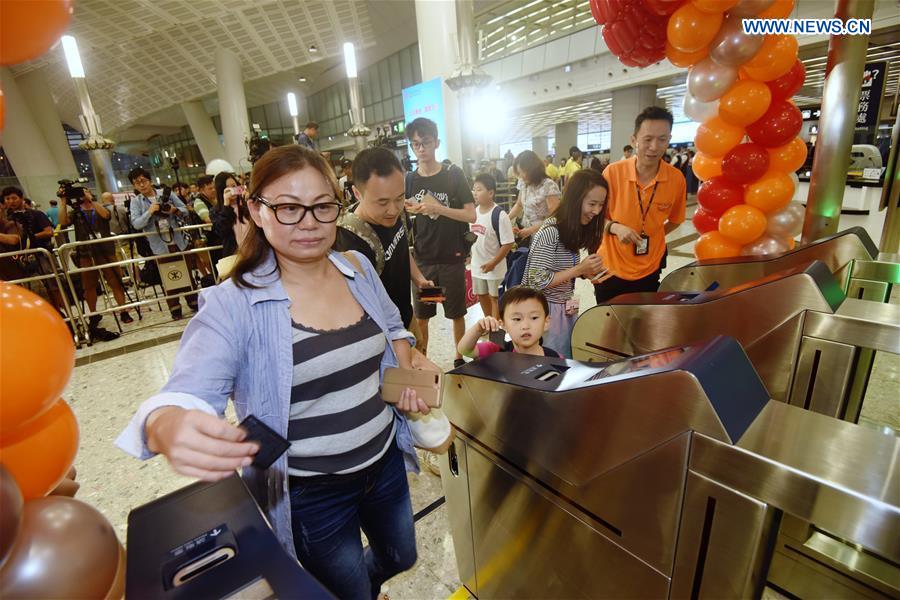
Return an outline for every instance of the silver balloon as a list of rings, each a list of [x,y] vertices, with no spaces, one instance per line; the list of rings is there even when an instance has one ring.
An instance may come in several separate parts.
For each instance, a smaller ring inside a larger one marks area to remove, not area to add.
[[[757,256],[782,253],[789,250],[788,243],[769,235],[764,235],[753,242],[743,247],[741,251],[741,255],[746,256]]]
[[[743,33],[742,24],[742,17],[729,15],[725,19],[716,36],[711,43],[709,55],[712,60],[721,66],[737,67],[749,61],[760,49],[765,39],[763,35],[747,35]]]
[[[4,564],[14,544],[20,529],[22,518],[22,513],[24,501],[16,481],[6,468],[0,465],[0,568]]]
[[[766,233],[769,236],[780,239],[794,238],[801,233],[805,214],[805,207],[799,202],[793,201],[779,211],[769,214],[767,218],[768,223]]]
[[[698,100],[688,91],[686,91],[683,102],[683,110],[684,114],[694,121],[702,123],[718,115],[719,100],[715,100],[711,102],[703,102]]]
[[[728,91],[738,79],[738,68],[719,65],[707,57],[689,69],[688,79],[688,90],[694,98],[703,102],[711,102],[718,99]]]
[[[800,182],[799,177],[796,172],[791,172],[789,176],[794,186],[794,191],[792,195],[792,200],[799,200],[798,196],[800,188]]]
[[[753,17],[769,8],[774,2],[774,0],[739,0],[736,6],[729,10],[727,14],[742,17]]]

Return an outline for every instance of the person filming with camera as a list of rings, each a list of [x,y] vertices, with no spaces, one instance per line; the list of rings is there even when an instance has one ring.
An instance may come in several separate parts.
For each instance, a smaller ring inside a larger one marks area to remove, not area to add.
[[[71,181],[63,180],[57,196],[67,205],[58,212],[59,224],[63,227],[73,224],[76,241],[80,242],[111,237],[110,224],[111,212],[95,200],[91,190]],[[74,261],[79,268],[83,268],[116,262],[116,249],[114,241],[100,243],[88,244],[78,247],[74,256]],[[81,273],[83,295],[90,312],[95,312],[97,307],[97,286],[99,278],[99,270],[89,270]],[[120,269],[114,266],[102,268],[103,275],[112,292],[117,304],[121,306],[127,304]],[[103,315],[94,315],[89,318],[89,327],[92,340],[107,341],[117,338],[117,334],[99,326]],[[121,322],[130,323],[134,321],[126,309],[120,313]]]
[[[130,218],[133,228],[148,234],[147,239],[154,256],[185,251],[189,244],[178,227],[182,227],[189,214],[183,202],[170,190],[167,195],[157,193],[151,182],[150,173],[140,166],[129,171],[129,179],[138,194],[131,199],[129,207]],[[173,319],[178,320],[183,316],[178,298],[169,298],[167,302]],[[188,306],[193,310],[197,310],[197,295],[188,295],[186,299]],[[192,261],[188,261],[189,269]]]

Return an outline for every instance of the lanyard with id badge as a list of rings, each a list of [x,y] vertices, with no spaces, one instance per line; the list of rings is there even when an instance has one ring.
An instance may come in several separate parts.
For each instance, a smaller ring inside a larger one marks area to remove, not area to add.
[[[649,252],[649,237],[645,232],[644,227],[645,221],[654,200],[658,184],[658,180],[654,185],[646,210],[644,208],[642,200],[640,186],[636,182],[636,193],[641,213],[641,228],[640,233],[641,241],[634,244],[633,251],[636,256],[647,255]]]

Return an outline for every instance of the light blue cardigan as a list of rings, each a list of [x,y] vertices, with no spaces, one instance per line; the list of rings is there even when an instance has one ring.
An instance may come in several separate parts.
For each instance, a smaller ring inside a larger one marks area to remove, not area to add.
[[[141,459],[153,457],[147,446],[143,428],[147,416],[158,407],[173,405],[223,416],[228,398],[232,397],[239,420],[252,413],[283,436],[287,437],[293,365],[290,301],[281,282],[272,253],[266,261],[245,279],[262,287],[251,289],[238,287],[230,280],[201,292],[199,312],[192,318],[184,332],[171,377],[160,392],[142,403],[128,425],[115,442],[120,449]],[[412,347],[415,343],[413,335],[404,329],[399,312],[389,297],[371,263],[360,253],[354,252],[363,272],[362,277],[343,255],[332,251],[328,258],[345,276],[352,294],[390,341],[407,339]],[[250,467],[244,470],[243,477],[267,514],[278,539],[289,553],[296,557],[292,534],[286,458],[285,453],[265,472]],[[398,415],[397,441],[405,456],[407,470],[418,472],[418,464],[406,419]],[[387,343],[380,370],[398,365],[392,344]]]

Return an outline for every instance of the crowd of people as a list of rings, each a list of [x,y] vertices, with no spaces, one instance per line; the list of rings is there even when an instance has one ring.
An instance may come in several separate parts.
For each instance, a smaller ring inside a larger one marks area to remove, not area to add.
[[[154,266],[140,275],[148,278],[169,260],[182,260],[204,282],[181,296],[194,313],[185,330],[170,379],[160,392],[142,403],[116,444],[141,459],[162,453],[181,474],[208,480],[222,479],[240,468],[284,547],[338,597],[376,598],[384,581],[415,563],[416,547],[406,470],[419,470],[410,422],[431,410],[411,387],[393,405],[380,395],[385,368],[439,369],[429,358],[429,325],[441,303],[443,316],[452,323],[455,368],[503,351],[571,359],[571,332],[580,309],[574,286],[579,277],[593,283],[598,303],[625,292],[655,290],[666,259],[665,235],[684,221],[688,152],[668,156],[673,116],[662,108],[650,107],[638,115],[631,142],[611,164],[572,147],[561,165],[528,149],[516,155],[505,171],[489,160],[470,179],[459,166],[437,159],[441,142],[435,122],[419,117],[404,127],[416,164],[408,170],[393,150],[375,146],[334,164],[317,146],[318,125],[309,122],[294,144],[270,149],[256,159],[248,183],[227,170],[159,191],[143,167],[128,173],[135,192],[125,208],[85,191],[76,203],[61,197],[51,216],[26,207],[21,189],[4,188],[0,222],[2,248],[49,247],[55,227],[73,223],[77,240],[104,240],[83,247],[74,255],[77,267],[117,262],[113,224],[123,218],[144,244],[135,250]],[[240,420],[252,414],[290,441],[288,452],[266,470],[249,467],[259,447],[223,417],[229,397]],[[120,269],[112,266],[82,273],[83,297],[91,313],[96,311],[99,273],[105,278],[123,321],[132,320]],[[483,316],[466,331],[467,270]],[[183,318],[178,296],[167,299],[172,319]],[[516,195],[507,208],[497,198],[499,185]],[[203,236],[183,230],[184,224],[207,224]],[[365,531],[370,545],[362,547],[359,530]]]

